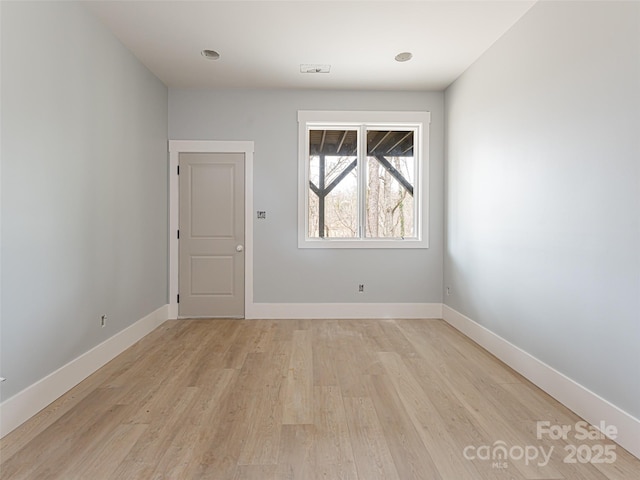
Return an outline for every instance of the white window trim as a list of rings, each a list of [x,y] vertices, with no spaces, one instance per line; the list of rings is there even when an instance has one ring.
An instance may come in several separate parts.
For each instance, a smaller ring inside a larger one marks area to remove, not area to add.
[[[390,111],[298,111],[299,138],[298,145],[298,248],[428,248],[429,228],[428,216],[429,210],[429,138],[430,112],[410,111],[406,112]],[[406,239],[371,239],[361,238],[347,239],[325,238],[308,238],[308,183],[309,173],[307,127],[316,125],[349,126],[359,125],[364,123],[373,126],[394,127],[419,125],[415,148],[418,160],[416,181],[417,193],[415,200],[418,206],[418,218],[416,218],[416,238]]]

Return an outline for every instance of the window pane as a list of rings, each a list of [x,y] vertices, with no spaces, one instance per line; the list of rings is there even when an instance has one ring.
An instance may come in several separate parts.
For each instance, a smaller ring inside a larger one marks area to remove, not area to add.
[[[310,189],[309,190],[309,200],[308,223],[308,236],[311,238],[319,238],[319,196]]]
[[[367,135],[367,176],[366,199],[366,236],[370,238],[415,238],[415,214],[414,191],[415,180],[414,135],[413,131],[368,130]]]
[[[357,175],[357,130],[332,130],[310,129],[309,134],[309,210],[308,214],[309,230],[309,238],[325,237],[351,238],[358,236]]]
[[[351,169],[327,194],[325,198],[325,237],[330,237],[349,238],[358,237],[358,205],[357,182],[357,167],[355,167],[356,157],[327,157],[327,165],[340,163],[339,169],[344,173],[347,169]],[[331,183],[327,185],[330,187]]]

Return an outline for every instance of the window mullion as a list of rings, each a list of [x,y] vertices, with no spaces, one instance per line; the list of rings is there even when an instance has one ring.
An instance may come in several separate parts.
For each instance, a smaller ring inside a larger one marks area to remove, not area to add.
[[[358,133],[358,177],[358,222],[359,238],[362,239],[366,238],[366,187],[367,183],[366,180],[367,176],[366,165],[367,146],[366,129],[366,125],[360,125]]]

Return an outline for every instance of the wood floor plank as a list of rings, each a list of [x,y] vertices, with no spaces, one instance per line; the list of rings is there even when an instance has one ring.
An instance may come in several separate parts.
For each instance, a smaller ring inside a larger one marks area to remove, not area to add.
[[[339,387],[327,386],[329,387],[314,387],[313,394],[313,403],[314,407],[313,418],[315,427],[313,447],[315,458],[314,466],[322,471],[333,472],[329,478],[339,478],[347,480],[356,480],[358,476],[355,464],[342,397]]]
[[[368,395],[370,379],[371,375],[380,375],[384,373],[376,350],[371,347],[373,341],[364,339],[367,333],[373,329],[366,329],[362,321],[350,322],[343,322],[337,324],[334,334],[334,348],[333,363],[340,388],[344,397],[362,397]]]
[[[487,438],[492,446],[496,442],[512,446],[528,446],[533,441],[517,429],[518,420],[528,413],[521,408],[517,410],[517,403],[501,403],[497,405],[493,402],[490,388],[501,384],[488,385],[486,378],[469,377],[466,372],[473,369],[472,361],[458,356],[446,359],[449,370],[444,375],[439,368],[432,367],[443,361],[436,350],[422,347],[420,356],[404,359],[405,363],[421,384],[429,386],[427,390],[429,396],[442,416],[446,418],[455,418],[459,420],[451,423],[455,429],[454,437],[461,452],[468,444],[472,447],[484,444],[482,439],[467,435],[475,430],[470,425],[477,425],[477,429]],[[562,478],[557,470],[548,465],[540,467],[536,461],[510,460],[507,464],[525,478]],[[424,336],[417,335],[415,331],[406,336],[417,344],[424,340]],[[500,438],[491,438],[491,432],[497,429],[501,432]],[[484,375],[488,378],[492,373],[485,370]],[[492,370],[499,366],[496,358]]]
[[[404,407],[412,421],[415,428],[427,449],[431,452],[431,456],[442,478],[481,478],[480,472],[473,463],[461,459],[459,446],[452,436],[451,427],[454,422],[447,423],[422,387],[416,379],[408,370],[398,354],[390,352],[381,352],[379,355],[390,379],[393,384]],[[487,442],[472,424],[469,439],[476,444],[483,444]],[[461,421],[458,417],[453,421]]]
[[[259,404],[254,397],[261,391],[260,372],[265,360],[265,353],[247,353],[244,362],[235,382],[230,386],[231,394],[226,397],[220,407],[221,418],[210,436],[201,458],[201,464],[195,478],[229,480],[235,476],[238,463],[245,442],[251,428],[251,424],[259,411]]]
[[[313,423],[313,404],[312,400],[313,390],[312,347],[310,330],[297,330],[293,334],[290,362],[285,389],[283,419],[283,424],[308,424]]]
[[[315,457],[313,449],[316,427],[312,424],[303,424],[301,425],[283,425],[282,429],[278,464],[276,470],[276,478],[279,480],[291,480],[312,478],[313,472],[315,468]]]
[[[37,415],[0,441],[0,477],[4,480],[70,480],[74,479],[125,480],[317,480],[351,479],[356,480],[518,480],[522,479],[635,480],[640,477],[640,461],[610,440],[579,441],[589,448],[602,444],[615,445],[616,460],[610,464],[566,463],[566,449],[574,439],[537,439],[536,422],[542,420],[558,425],[575,425],[580,418],[441,320],[270,320],[201,319],[168,321]],[[547,465],[539,466],[510,458],[506,467],[489,459],[464,457],[465,447],[494,447],[498,441],[508,446],[536,445],[554,449]]]
[[[277,465],[280,438],[286,401],[285,396],[286,387],[285,382],[287,378],[292,352],[292,347],[290,343],[282,342],[272,342],[264,348],[266,353],[258,375],[260,379],[259,388],[253,396],[252,400],[256,405],[251,411],[255,412],[255,417],[249,420],[250,426],[238,459],[238,465]]]
[[[313,386],[338,386],[338,380],[334,360],[336,348],[335,343],[335,338],[332,332],[334,329],[330,322],[315,322],[312,326],[312,346]]]
[[[395,465],[372,401],[368,396],[358,398],[345,398],[344,402],[346,419],[359,478],[387,480],[401,480],[396,469]]]
[[[76,455],[73,464],[69,465],[66,470],[60,476],[61,478],[74,479],[89,479],[98,478],[106,472],[112,470],[122,462],[131,449],[144,433],[148,427],[147,425],[137,424],[120,424],[108,435],[97,442],[93,442],[93,446],[81,455]]]
[[[371,376],[370,395],[383,431],[384,438],[388,446],[399,476],[403,480],[421,480],[426,478],[434,480],[448,480],[440,474],[429,451],[421,439],[395,388],[386,375]]]
[[[160,351],[162,343],[157,340],[172,330],[171,322],[166,322],[121,354],[117,359],[110,362],[48,406],[17,429],[11,432],[0,440],[0,450],[3,462],[7,460],[55,422],[59,420],[71,410],[75,408],[89,395],[95,391],[97,383],[102,383],[107,378],[118,375],[129,368],[135,358],[143,351],[150,353],[155,349]]]
[[[239,465],[236,470],[234,480],[275,480],[279,479],[276,465]]]
[[[79,432],[84,432],[96,425],[106,416],[110,416],[114,405],[113,401],[118,395],[117,389],[96,388],[75,407],[69,410],[61,417],[11,456],[5,458],[4,452],[0,452],[1,463],[0,470],[3,478],[35,478],[35,472],[47,466],[48,462],[44,463],[35,461],[34,454],[38,452],[47,452],[55,459],[66,459],[67,452],[73,451],[78,441]],[[58,460],[53,468],[57,468]]]
[[[399,328],[396,320],[384,319],[379,321],[366,323],[367,333],[366,339],[373,341],[372,350],[376,352],[394,352],[404,357],[412,357],[417,354],[415,346],[409,341]]]
[[[0,451],[2,464],[6,465],[13,456],[24,448],[38,437],[42,437],[45,431],[55,423],[60,421],[69,411],[75,408],[89,396],[95,392],[95,384],[88,382],[82,382],[27,421],[18,428],[11,432],[0,440]]]
[[[213,323],[213,329],[205,323],[202,329],[199,328],[201,348],[197,349],[196,356],[191,359],[192,363],[191,368],[184,374],[188,375],[187,385],[192,386],[205,386],[208,381],[208,377],[210,373],[225,368],[225,357],[230,347],[234,342],[237,335],[240,330],[238,322],[233,320],[218,320],[208,323]]]
[[[541,442],[547,449],[553,446],[554,450],[551,467],[558,471],[563,478],[570,478],[590,480],[598,480],[619,478],[623,479],[640,477],[640,467],[638,460],[619,446],[608,440],[594,442],[586,440],[576,441],[572,435],[568,435],[566,439],[553,439],[543,435]],[[537,421],[547,421],[552,425],[575,427],[576,423],[582,421],[582,419],[541,390],[528,382],[524,382],[520,384],[503,384],[498,387],[511,394],[514,399],[530,411],[529,417],[521,420],[519,426],[527,432],[527,438],[538,440]],[[581,463],[569,464],[565,462],[568,452],[564,449],[570,444],[576,447],[583,444],[591,445],[596,443],[602,445],[610,444],[615,446],[616,461],[611,465],[603,464]],[[619,472],[624,472],[621,478]],[[609,471],[610,475],[605,472]],[[629,464],[628,460],[632,460]]]
[[[234,368],[241,369],[248,353],[252,352],[256,339],[260,336],[260,331],[253,328],[252,324],[246,321],[238,320],[238,329],[237,333],[233,338],[229,338],[229,344],[224,356],[224,368]]]
[[[213,432],[215,432],[220,418],[219,411],[224,399],[232,393],[232,386],[238,375],[238,371],[234,369],[216,370],[217,376],[210,375],[211,382],[207,387],[195,387],[196,396],[192,408],[183,415],[183,419],[160,462],[156,466],[153,473],[153,477],[180,478],[196,478],[196,472],[200,469],[206,448],[212,440]]]
[[[77,463],[80,458],[88,459],[91,452],[101,447],[113,428],[116,428],[122,421],[126,414],[126,407],[117,405],[112,407],[97,419],[89,424],[83,426],[78,434],[72,436],[68,444],[64,447],[58,450],[58,461],[54,463],[40,463],[30,474],[27,478],[42,479],[57,479],[68,478],[75,470]]]
[[[138,473],[137,478],[149,478],[161,462],[170,445],[182,426],[186,414],[195,407],[198,391],[197,387],[189,387],[168,396],[168,404],[171,408],[161,408],[156,418],[149,418],[148,428],[143,433],[113,474],[115,478],[126,478],[129,469],[133,467]],[[154,444],[154,448],[147,447]]]

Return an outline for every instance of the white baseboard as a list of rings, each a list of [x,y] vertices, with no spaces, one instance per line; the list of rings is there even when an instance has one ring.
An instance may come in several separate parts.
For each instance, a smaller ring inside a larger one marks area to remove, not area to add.
[[[287,303],[283,304],[273,303],[252,303],[245,313],[245,319],[342,319],[367,318],[375,319],[394,318],[442,318],[442,304],[438,303]]]
[[[0,438],[9,433],[107,363],[168,319],[168,305],[164,305],[75,359],[0,404]]]
[[[599,425],[601,421],[618,428],[615,442],[640,459],[640,420],[632,416],[536,358],[462,314],[443,304],[443,317],[445,321],[474,341],[588,422],[593,425]]]

